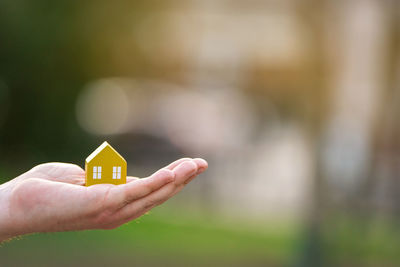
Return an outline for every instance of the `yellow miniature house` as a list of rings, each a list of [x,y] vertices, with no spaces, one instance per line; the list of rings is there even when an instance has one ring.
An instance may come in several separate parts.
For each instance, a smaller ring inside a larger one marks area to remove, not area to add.
[[[93,153],[88,156],[85,163],[86,177],[86,186],[97,184],[126,184],[127,167],[127,163],[123,157],[113,148],[105,141],[101,146],[96,149]]]

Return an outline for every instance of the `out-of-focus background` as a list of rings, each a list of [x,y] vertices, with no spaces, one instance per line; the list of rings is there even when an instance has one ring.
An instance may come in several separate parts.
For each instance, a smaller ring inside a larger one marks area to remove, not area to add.
[[[209,161],[210,169],[176,197],[143,217],[116,230],[33,235],[1,245],[0,250],[0,266],[359,266],[400,266],[400,5],[398,1],[372,0],[293,0],[241,1],[237,0],[141,1],[1,0],[0,5],[0,180],[4,182],[40,163],[51,161],[71,162],[83,166],[85,158],[106,139],[128,160],[129,175],[145,176],[179,157],[203,157]]]

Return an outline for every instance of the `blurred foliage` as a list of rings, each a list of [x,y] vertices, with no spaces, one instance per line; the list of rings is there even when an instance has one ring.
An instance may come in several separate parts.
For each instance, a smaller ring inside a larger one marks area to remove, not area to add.
[[[145,14],[151,3],[144,1],[135,1],[135,3],[121,1],[119,6],[108,1],[84,2],[59,0],[55,2],[45,0],[31,1],[12,1],[6,0],[0,2],[0,84],[0,104],[4,101],[9,104],[6,118],[0,125],[0,139],[1,161],[14,169],[22,165],[38,163],[50,158],[56,161],[74,161],[83,157],[82,151],[87,151],[100,141],[90,137],[79,128],[76,122],[74,108],[77,95],[84,85],[92,79],[117,74],[110,56],[110,46],[120,34],[127,30],[133,30],[136,16]],[[139,53],[134,53],[133,65],[129,67],[133,74],[142,72],[145,68]],[[121,18],[130,18],[129,23]],[[136,48],[126,52],[138,51]]]
[[[110,231],[94,231],[40,234],[30,235],[2,245],[0,253],[3,266],[25,266],[28,261],[30,266],[68,266],[75,265],[96,266],[100,265],[136,266],[206,266],[297,266],[302,256],[298,253],[304,244],[301,230],[297,226],[279,223],[254,226],[244,222],[229,222],[221,223],[221,217],[205,221],[188,216],[168,216],[168,209],[161,208],[116,230]],[[376,231],[368,231],[364,222],[343,217],[334,219],[327,224],[323,244],[325,262],[332,266],[398,266],[400,259],[398,248],[400,244],[399,233],[394,235],[398,231],[386,222],[378,222],[373,226]],[[22,252],[25,257],[20,257]]]
[[[144,19],[151,19],[164,11],[189,5],[183,1],[119,1],[17,0],[1,0],[0,5],[0,181],[5,182],[33,166],[46,161],[65,161],[82,165],[85,157],[103,140],[105,136],[92,136],[80,128],[76,120],[75,105],[78,94],[87,83],[106,77],[125,77],[171,81],[185,85],[180,75],[191,71],[181,56],[181,47],[176,47],[175,54],[151,44],[166,42],[168,47],[168,33],[164,31],[162,20],[151,23],[146,33],[151,36],[147,45],[152,54],[151,59],[133,36],[139,32]],[[275,222],[252,226],[238,222],[221,223],[227,218],[203,219],[214,215],[205,214],[202,219],[176,216],[176,214],[154,212],[117,230],[32,235],[3,245],[0,249],[0,266],[65,266],[78,265],[95,266],[102,265],[209,266],[319,266],[327,264],[334,266],[400,266],[398,220],[377,220],[374,207],[362,204],[362,208],[354,204],[369,199],[372,191],[359,188],[335,208],[325,207],[331,200],[324,180],[320,159],[313,159],[317,170],[314,201],[311,219],[305,223],[294,222],[287,228]],[[310,131],[312,154],[323,155],[323,135],[331,93],[327,88],[327,60],[322,42],[323,29],[324,5],[336,1],[304,1],[304,6],[297,1],[287,1],[288,10],[295,10],[309,31],[306,60],[290,66],[275,66],[261,61],[245,62],[247,75],[240,85],[249,98],[257,113],[259,133],[270,122],[271,110],[276,107],[278,120],[296,121]],[[150,173],[149,160],[155,165],[164,165],[169,159],[181,155],[179,150],[154,137],[128,134],[115,138],[133,146],[126,150],[134,155],[136,164],[143,166],[138,175]],[[398,8],[389,12],[393,30],[388,55],[392,82],[396,83],[398,31]],[[393,151],[387,158],[397,166],[395,147],[398,142],[395,133],[386,145],[381,129],[374,129],[377,133],[372,142],[383,143]],[[254,3],[233,1],[230,5],[245,9]],[[392,101],[393,108],[388,111],[396,122],[396,100]],[[215,78],[220,70],[211,68],[206,74]],[[393,186],[393,200],[398,202],[398,190]],[[379,176],[379,169],[369,177]],[[380,169],[376,162],[370,168]],[[339,209],[351,211],[344,215]],[[394,91],[395,85],[386,85]],[[165,144],[169,149],[160,149]],[[337,59],[334,52],[330,57]],[[381,148],[371,148],[377,152]]]
[[[327,258],[326,261],[338,266],[398,266],[400,263],[400,254],[397,252],[400,245],[400,234],[398,226],[387,220],[381,220],[369,221],[364,218],[356,218],[352,216],[342,214],[330,219],[324,227],[324,244]]]
[[[215,266],[275,266],[288,265],[291,258],[296,248],[295,244],[299,243],[297,229],[280,225],[253,228],[238,223],[222,224],[213,219],[205,221],[192,219],[186,216],[174,217],[165,216],[165,211],[161,213],[156,211],[113,231],[91,231],[71,233],[39,234],[21,238],[18,242],[6,243],[0,250],[0,256],[4,265],[9,266],[24,266],[28,261],[33,266],[62,266],[81,265],[90,266],[107,265],[130,266],[202,266],[206,265]],[[22,251],[24,257],[20,257]]]

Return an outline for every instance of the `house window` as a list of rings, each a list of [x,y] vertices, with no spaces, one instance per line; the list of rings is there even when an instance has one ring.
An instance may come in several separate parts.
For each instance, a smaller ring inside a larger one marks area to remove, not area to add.
[[[121,179],[121,168],[119,165],[118,167],[114,166],[113,169],[113,179]]]
[[[101,177],[102,167],[100,166],[94,166],[93,169],[93,179],[101,179]]]

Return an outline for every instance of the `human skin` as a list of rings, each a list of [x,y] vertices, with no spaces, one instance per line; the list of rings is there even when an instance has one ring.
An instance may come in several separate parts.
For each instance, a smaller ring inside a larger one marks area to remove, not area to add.
[[[208,166],[207,162],[202,159],[183,158],[172,163],[146,178],[127,177],[127,183],[122,185],[102,184],[85,187],[85,171],[77,165],[64,163],[47,163],[39,165],[10,181],[0,185],[0,242],[18,236],[31,233],[69,231],[93,229],[112,229],[141,216],[156,206],[161,204],[177,193],[199,174],[206,170]]]

